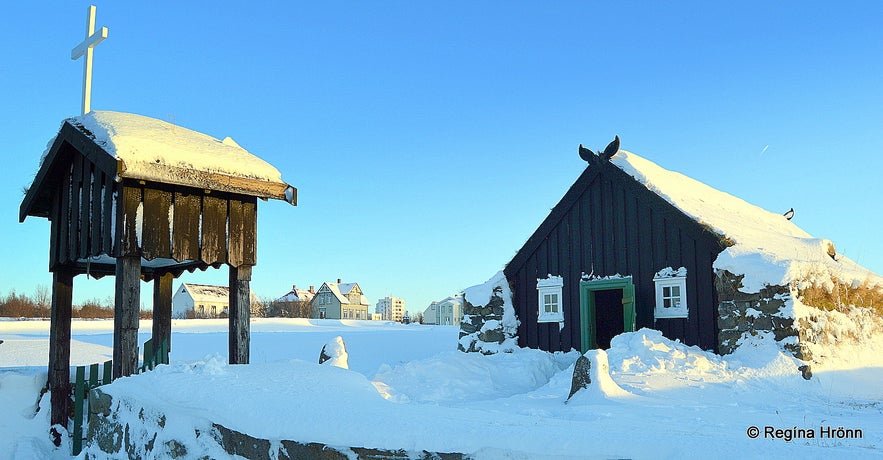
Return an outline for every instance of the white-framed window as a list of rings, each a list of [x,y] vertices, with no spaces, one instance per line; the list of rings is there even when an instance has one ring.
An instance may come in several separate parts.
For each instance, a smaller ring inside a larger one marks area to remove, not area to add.
[[[656,273],[654,280],[656,291],[655,318],[688,318],[688,313],[687,292],[686,285],[687,271],[684,266],[676,270],[668,267]]]
[[[563,278],[560,276],[554,276],[550,275],[545,279],[537,279],[538,301],[539,310],[538,315],[538,322],[564,322],[563,307],[563,298],[562,294],[563,288]]]

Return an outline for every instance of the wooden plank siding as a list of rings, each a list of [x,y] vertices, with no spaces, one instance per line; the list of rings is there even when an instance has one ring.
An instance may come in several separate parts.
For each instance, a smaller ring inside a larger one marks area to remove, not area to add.
[[[173,193],[152,188],[144,188],[143,193],[143,223],[141,247],[143,257],[147,260],[158,258],[171,258],[171,230],[170,215]]]
[[[81,182],[81,177],[80,172],[82,168],[83,159],[81,155],[74,155],[74,160],[71,171],[70,212],[70,217],[68,227],[68,242],[67,246],[68,250],[67,260],[76,260],[78,257],[78,239],[80,227],[80,203],[79,205]]]
[[[209,265],[219,263],[224,263],[228,261],[226,255],[227,249],[226,229],[227,221],[227,201],[210,195],[202,196],[202,219],[201,248],[200,259]]]
[[[50,272],[63,267],[77,274],[89,273],[96,277],[114,275],[115,267],[112,261],[95,259],[103,254],[113,258],[138,255],[145,260],[169,260],[156,267],[143,267],[145,281],[169,272],[177,276],[185,270],[203,269],[223,263],[237,266],[256,265],[257,197],[193,189],[188,187],[125,180],[118,183],[113,176],[105,173],[82,155],[75,154],[61,175],[47,215],[51,222],[49,261]]]
[[[178,261],[193,260],[199,258],[200,234],[201,199],[199,195],[185,191],[175,191],[173,201],[175,208],[173,216],[172,247],[172,258]]]
[[[551,351],[578,349],[581,343],[579,282],[583,273],[604,276],[616,275],[631,276],[635,287],[636,326],[660,329],[667,337],[714,351],[717,344],[717,309],[712,264],[718,253],[725,248],[722,239],[696,222],[612,164],[604,162],[588,167],[503,271],[513,288],[514,303],[519,321],[519,345]],[[690,316],[686,319],[654,319],[655,291],[654,274],[665,267],[678,268],[687,267],[687,299]],[[563,307],[565,323],[560,333],[558,323],[537,323],[538,299],[535,280],[551,274],[564,277]]]

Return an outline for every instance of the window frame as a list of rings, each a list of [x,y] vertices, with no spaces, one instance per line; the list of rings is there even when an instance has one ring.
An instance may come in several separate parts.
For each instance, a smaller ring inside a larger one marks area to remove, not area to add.
[[[689,314],[689,307],[687,299],[686,274],[684,269],[684,275],[668,276],[658,276],[654,277],[655,289],[655,304],[654,315],[656,319],[688,318]],[[675,298],[679,299],[679,306],[664,307],[665,300],[670,300]],[[680,293],[676,296],[672,295],[666,296],[664,294],[666,288],[670,289],[677,287]]]
[[[563,277],[550,275],[545,279],[537,279],[538,303],[538,311],[537,322],[542,323],[555,322],[560,323],[564,323],[563,281]],[[557,296],[557,303],[551,302],[550,304],[557,306],[557,311],[546,311],[546,296]]]

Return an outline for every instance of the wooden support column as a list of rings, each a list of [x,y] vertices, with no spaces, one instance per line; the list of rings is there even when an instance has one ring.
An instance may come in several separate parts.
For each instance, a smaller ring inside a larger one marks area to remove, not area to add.
[[[250,338],[250,285],[252,266],[248,265],[243,265],[238,267],[229,266],[229,330],[228,334],[229,346],[229,364],[248,364],[250,350],[249,346]]]
[[[174,277],[170,272],[154,279],[153,302],[153,320],[152,337],[154,346],[158,347],[164,340],[168,340],[169,348],[171,350],[171,329],[172,307],[172,284]]]
[[[138,333],[140,310],[140,279],[141,265],[139,256],[124,256],[116,258],[115,310],[114,325],[113,360],[113,377],[117,378],[131,375],[136,373],[138,365]]]
[[[48,381],[51,394],[51,424],[67,427],[71,402],[70,397],[70,350],[71,330],[73,271],[61,269],[53,272],[53,281],[51,303],[51,312]]]

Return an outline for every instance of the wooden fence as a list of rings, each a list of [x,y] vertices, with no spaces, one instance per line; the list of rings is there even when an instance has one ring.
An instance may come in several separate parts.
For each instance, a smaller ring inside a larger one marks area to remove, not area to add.
[[[112,382],[112,374],[113,362],[110,360],[103,363],[102,373],[99,369],[101,364],[97,363],[89,365],[89,376],[86,380],[86,366],[78,366],[75,373],[74,398],[74,414],[72,440],[72,455],[76,456],[82,451],[84,436],[85,417],[88,412],[89,394],[91,390]],[[158,347],[154,346],[153,339],[149,339],[144,344],[144,355],[143,364],[138,368],[140,372],[150,371],[160,364],[169,364],[169,343],[167,339],[160,343]]]

